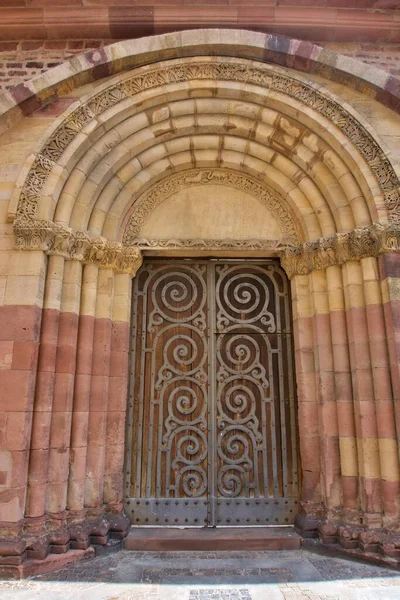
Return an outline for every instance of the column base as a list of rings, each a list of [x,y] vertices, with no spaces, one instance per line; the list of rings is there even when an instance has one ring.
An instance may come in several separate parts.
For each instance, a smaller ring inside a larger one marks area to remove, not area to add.
[[[67,511],[57,515],[48,515],[38,518],[27,518],[18,524],[7,527],[5,523],[1,528],[0,539],[0,577],[18,578],[41,573],[45,573],[62,568],[75,562],[118,549],[122,546],[122,542],[129,532],[130,522],[122,510],[114,512],[104,508],[98,509],[86,509],[78,513]]]

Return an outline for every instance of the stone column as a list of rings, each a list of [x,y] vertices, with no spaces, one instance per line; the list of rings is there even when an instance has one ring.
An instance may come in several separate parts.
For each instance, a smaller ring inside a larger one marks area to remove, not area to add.
[[[102,506],[103,502],[104,474],[106,442],[106,424],[108,397],[111,341],[112,315],[114,284],[114,274],[112,270],[100,268],[98,276],[97,294],[95,316],[92,367],[89,410],[88,435],[86,466],[85,497],[85,507],[98,508]]]
[[[358,459],[358,467],[360,479],[361,502],[364,524],[374,527],[380,527],[382,523],[381,513],[382,509],[381,471],[380,467],[377,424],[368,330],[368,325],[365,304],[363,274],[360,262],[350,261],[343,266],[347,326],[349,338],[350,360],[351,366]]]
[[[81,299],[77,348],[77,356],[71,434],[71,451],[67,506],[69,510],[79,513],[84,507],[84,492],[86,473],[86,462],[88,435],[89,406],[91,382],[95,314],[97,291],[98,265],[84,265],[83,270]]]
[[[319,432],[321,447],[321,481],[323,488],[323,502],[329,514],[335,513],[342,504],[342,490],[340,472],[340,465],[338,435],[338,421],[336,401],[331,328],[329,309],[327,278],[325,270],[313,270],[309,276],[310,282],[310,298],[313,308],[313,340],[317,401],[317,408],[319,415]]]
[[[321,462],[319,433],[320,429],[317,391],[316,386],[316,372],[314,356],[313,323],[313,307],[311,301],[308,275],[295,275],[291,281],[293,308],[293,322],[295,349],[295,359],[298,405],[298,412],[300,439],[300,450],[302,469],[302,479],[301,508],[296,520],[296,524],[305,536],[312,536],[316,535],[317,526],[322,517]]]
[[[356,518],[359,506],[358,489],[358,463],[353,404],[351,373],[343,286],[341,266],[331,266],[326,269],[328,289],[330,327],[332,340],[335,397],[337,414],[340,456],[340,464],[342,484],[344,514],[352,519]]]
[[[45,514],[49,450],[55,374],[62,287],[65,259],[60,256],[50,256],[48,260],[47,273],[41,331],[38,367],[34,406],[29,469],[29,482],[27,498],[26,517],[41,517]]]
[[[0,507],[0,537],[7,539],[0,544],[0,556],[13,555],[14,566],[22,560],[26,544],[21,538],[23,521],[26,506],[32,413],[34,409],[34,395],[37,373],[38,349],[39,345],[47,256],[40,250],[36,249],[28,253],[22,251],[2,252],[0,258],[7,260],[7,276],[1,301],[0,314],[0,483],[2,490],[2,495]],[[0,558],[0,564],[11,564],[6,562]]]
[[[111,344],[106,432],[106,448],[104,486],[104,503],[110,506],[121,506],[123,495],[123,475],[125,446],[126,412],[129,372],[129,356],[131,297],[132,280],[129,274],[116,274],[114,281],[114,298],[112,314],[112,321]]]

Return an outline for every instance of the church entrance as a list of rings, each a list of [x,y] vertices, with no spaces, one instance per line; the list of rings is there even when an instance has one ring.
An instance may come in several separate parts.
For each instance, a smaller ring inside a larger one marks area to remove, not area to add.
[[[277,261],[195,260],[153,260],[146,261],[134,279],[131,377],[128,413],[125,503],[133,525],[183,526],[233,526],[290,524],[294,522],[299,489],[296,418],[289,289],[287,277]]]

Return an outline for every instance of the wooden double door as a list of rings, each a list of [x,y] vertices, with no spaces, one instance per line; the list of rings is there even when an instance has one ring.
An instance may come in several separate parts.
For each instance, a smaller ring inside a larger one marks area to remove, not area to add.
[[[298,495],[298,466],[289,289],[286,276],[276,261],[248,261],[155,260],[146,261],[134,279],[131,374],[127,426],[127,447],[125,489],[125,507],[134,525],[163,525],[218,526],[291,524],[294,520]]]

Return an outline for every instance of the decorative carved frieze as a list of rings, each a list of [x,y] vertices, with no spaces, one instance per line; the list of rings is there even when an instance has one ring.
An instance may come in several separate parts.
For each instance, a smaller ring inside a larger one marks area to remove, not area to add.
[[[285,248],[281,256],[282,265],[290,278],[297,274],[305,275],[314,270],[324,269],[330,266],[343,264],[349,261],[359,260],[366,257],[376,257],[383,252],[400,251],[400,228],[386,227],[379,223],[375,223],[369,227],[356,229],[348,233],[340,233],[332,236],[324,237],[300,245]]]
[[[278,257],[280,250],[287,247],[287,242],[283,239],[279,240],[257,239],[163,239],[151,239],[137,238],[132,241],[132,246],[137,247],[143,250],[148,249],[156,250],[169,249],[187,249],[221,251],[230,251],[234,250],[243,251],[253,251],[264,250],[271,254],[275,252]]]
[[[221,59],[215,62],[205,61],[180,63],[142,71],[109,87],[95,95],[69,115],[56,130],[36,157],[27,177],[20,196],[17,212],[18,216],[35,217],[42,190],[52,169],[67,147],[84,127],[93,119],[126,98],[131,98],[143,91],[170,84],[197,80],[228,81],[252,84],[287,95],[322,115],[334,124],[351,142],[359,151],[375,175],[384,196],[390,222],[400,223],[400,182],[389,160],[381,148],[367,130],[341,105],[311,86],[267,65],[256,65],[244,60],[236,62]]]
[[[130,273],[133,277],[142,263],[142,251],[162,249],[176,250],[183,249],[223,251],[260,251],[267,256],[279,256],[283,266],[290,278],[297,274],[307,274],[314,270],[323,269],[333,265],[338,265],[368,257],[375,257],[384,252],[400,252],[400,227],[375,223],[369,227],[356,229],[347,233],[341,233],[300,244],[293,244],[286,237],[279,240],[257,239],[133,239],[130,244],[110,241],[102,237],[94,237],[86,232],[77,231],[46,221],[33,221],[17,219],[14,225],[16,250],[41,250],[50,255],[54,254],[123,273]]]
[[[128,273],[133,277],[143,262],[140,249],[136,247],[128,247],[118,242],[113,242],[101,237],[93,237],[86,232],[74,231],[67,227],[60,226],[48,221],[32,221],[28,219],[17,219],[14,224],[15,246],[18,250],[43,250],[49,255],[59,255],[67,259],[81,261],[87,264],[95,264],[102,268],[111,269],[119,273]]]
[[[294,220],[288,211],[283,200],[276,192],[272,192],[247,175],[232,170],[214,169],[193,169],[176,174],[164,179],[140,196],[134,206],[134,211],[126,227],[123,240],[125,244],[130,245],[140,235],[140,231],[150,214],[158,205],[181,189],[211,184],[229,187],[243,191],[257,199],[261,203],[272,213],[279,223],[282,232],[287,242],[292,244],[297,242],[299,238],[299,233],[296,228]]]

